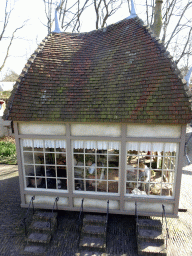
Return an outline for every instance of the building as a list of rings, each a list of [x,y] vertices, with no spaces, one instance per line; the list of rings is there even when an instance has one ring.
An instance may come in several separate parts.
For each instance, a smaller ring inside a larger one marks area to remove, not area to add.
[[[34,207],[52,209],[55,198],[59,197],[58,208],[64,210],[78,210],[84,197],[84,211],[105,212],[108,199],[110,212],[120,214],[134,214],[135,208],[135,202],[138,202],[138,213],[142,215],[161,215],[163,202],[168,217],[177,217],[182,169],[182,162],[185,140],[186,124],[190,122],[191,116],[188,87],[183,81],[176,66],[162,44],[151,33],[139,18],[134,15],[126,19],[99,30],[86,33],[75,34],[67,33],[53,33],[47,36],[29,60],[13,90],[4,118],[13,121],[18,157],[21,198],[21,207],[27,207],[33,195],[35,195]]]

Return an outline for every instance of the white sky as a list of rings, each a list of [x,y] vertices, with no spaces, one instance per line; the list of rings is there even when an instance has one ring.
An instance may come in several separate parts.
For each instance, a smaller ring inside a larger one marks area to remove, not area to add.
[[[22,26],[24,21],[28,20],[25,26],[20,30],[16,34],[16,38],[13,43],[10,52],[9,57],[4,68],[0,74],[0,81],[8,69],[12,70],[19,74],[20,74],[27,61],[27,60],[37,47],[37,46],[44,38],[47,34],[47,29],[42,23],[46,24],[47,20],[45,15],[44,6],[43,0],[8,0],[12,4],[11,8],[13,9],[10,19],[5,36],[9,38],[11,37],[13,31],[18,27]],[[90,8],[85,14],[82,25],[81,32],[89,31],[95,29],[95,13],[90,13]],[[129,14],[127,2],[117,13],[110,18],[108,24],[114,23],[127,17],[131,15]],[[4,57],[6,48],[9,40],[3,39],[0,43],[0,64],[1,66]],[[0,32],[1,34],[2,22],[4,15],[5,0],[0,0]],[[140,8],[139,3],[141,6],[142,2],[134,0],[136,3],[135,8],[138,15],[141,19],[141,12],[139,13]]]
[[[40,42],[46,37],[47,33],[47,28],[42,24],[46,24],[47,20],[45,15],[44,6],[43,0],[9,0],[9,3],[11,3],[11,9],[13,9],[11,14],[9,23],[5,35],[8,39],[3,39],[0,43],[0,65],[2,64],[8,43],[13,31],[18,27],[22,26],[24,21],[28,20],[25,26],[21,29],[17,31],[15,39],[10,50],[10,56],[7,61],[5,66],[0,74],[0,81],[3,77],[8,69],[12,70],[19,74],[20,74],[29,57],[35,50]],[[86,19],[83,20],[81,32],[92,31],[95,27],[95,13],[90,14],[90,9],[85,13]],[[117,14],[113,15],[109,24],[114,23],[129,16],[128,5],[126,4]],[[4,17],[5,0],[0,0],[0,34],[3,23],[2,21]]]

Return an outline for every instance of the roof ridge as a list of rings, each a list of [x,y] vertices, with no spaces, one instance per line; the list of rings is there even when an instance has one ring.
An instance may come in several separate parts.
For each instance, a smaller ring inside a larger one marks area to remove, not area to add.
[[[15,95],[20,85],[20,82],[24,80],[25,79],[25,75],[27,74],[29,69],[35,60],[37,56],[37,54],[41,52],[43,49],[45,45],[45,44],[52,35],[50,34],[44,38],[38,46],[37,48],[30,57],[22,70],[22,71],[13,87],[13,89],[9,98],[6,108],[4,112],[4,114],[2,118],[5,120],[8,120],[9,114],[12,108],[12,104],[14,100]]]

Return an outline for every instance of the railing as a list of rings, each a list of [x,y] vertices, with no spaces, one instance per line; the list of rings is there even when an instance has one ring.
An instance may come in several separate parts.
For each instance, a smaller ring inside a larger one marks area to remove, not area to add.
[[[27,236],[27,227],[26,220],[28,216],[29,210],[32,203],[33,215],[34,213],[34,206],[33,201],[35,200],[35,196],[32,196],[30,201],[29,204],[27,211],[23,220],[25,231],[25,236]]]
[[[184,154],[187,160],[189,166],[191,163],[191,162],[187,153],[187,146],[189,142],[192,137],[192,133],[191,133],[188,139],[185,144],[184,150]]]
[[[84,199],[83,197],[81,204],[80,210],[78,218],[78,231],[80,235],[82,224],[83,216],[84,212],[83,214],[83,207]]]
[[[55,206],[58,211],[58,206],[57,202],[59,201],[59,197],[56,197],[53,205],[52,211],[52,215],[49,220],[50,224],[50,233],[51,231],[52,225],[51,220],[53,216],[53,212],[55,208]]]
[[[109,208],[109,199],[107,202],[107,207],[106,218],[105,227],[106,241],[106,248],[107,246],[107,236],[108,226],[108,222]]]
[[[135,216],[136,230],[136,238],[138,234],[138,215],[137,202],[135,202]]]
[[[81,230],[83,222],[83,207],[84,199],[83,197],[81,204],[80,210],[77,222],[77,228],[79,235],[79,239],[78,246],[80,242],[80,240]]]
[[[165,220],[166,230],[166,249],[167,247],[167,242],[169,238],[169,231],[167,223],[166,215],[165,208],[165,207],[162,203],[162,210],[163,208],[162,213],[162,226],[163,224],[163,216]]]

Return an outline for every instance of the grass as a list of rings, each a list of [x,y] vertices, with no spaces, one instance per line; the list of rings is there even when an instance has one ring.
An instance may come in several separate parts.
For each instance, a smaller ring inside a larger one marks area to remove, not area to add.
[[[7,137],[5,136],[0,138],[0,164],[17,164],[17,157],[16,150],[15,139],[13,137],[7,136]]]

